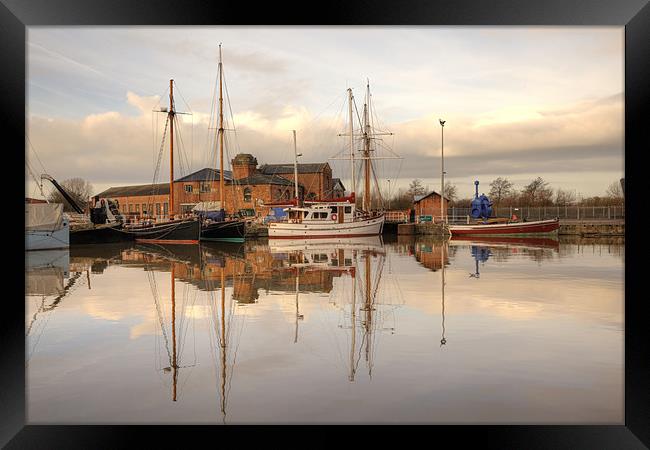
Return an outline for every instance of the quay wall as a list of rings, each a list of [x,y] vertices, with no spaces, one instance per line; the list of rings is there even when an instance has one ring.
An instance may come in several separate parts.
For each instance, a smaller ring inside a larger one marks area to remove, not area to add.
[[[560,227],[558,231],[560,235],[593,236],[625,236],[625,222],[622,220],[607,221],[599,220],[588,220],[584,221],[572,220],[560,220]]]

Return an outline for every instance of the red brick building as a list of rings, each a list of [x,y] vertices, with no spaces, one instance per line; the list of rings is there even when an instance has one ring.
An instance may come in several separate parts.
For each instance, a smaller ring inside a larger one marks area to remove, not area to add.
[[[243,209],[254,210],[257,216],[267,215],[269,208],[262,205],[295,198],[293,176],[293,165],[278,164],[258,166],[257,159],[249,154],[237,154],[232,161],[232,171],[224,171],[224,208],[228,214],[233,214]],[[169,183],[160,183],[132,186],[112,187],[99,194],[99,198],[111,198],[118,200],[120,211],[124,214],[135,219],[148,215],[161,219],[169,216]],[[187,213],[200,202],[218,202],[220,198],[220,170],[205,168],[178,179],[173,182],[174,200],[174,215]],[[299,197],[304,198],[332,198],[338,196],[344,187],[340,182],[335,183],[328,163],[298,164],[299,180]]]
[[[431,193],[421,196],[415,196],[413,207],[415,211],[415,216],[416,222],[419,222],[421,216],[430,216],[432,221],[440,221],[441,211],[441,195],[433,190]],[[448,206],[448,199],[444,197],[443,206],[445,214]]]

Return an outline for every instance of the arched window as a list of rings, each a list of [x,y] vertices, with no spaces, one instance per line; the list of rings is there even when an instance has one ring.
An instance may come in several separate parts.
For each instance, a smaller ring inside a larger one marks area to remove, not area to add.
[[[247,188],[244,189],[244,202],[251,202],[252,198],[252,196],[251,189],[247,187]]]

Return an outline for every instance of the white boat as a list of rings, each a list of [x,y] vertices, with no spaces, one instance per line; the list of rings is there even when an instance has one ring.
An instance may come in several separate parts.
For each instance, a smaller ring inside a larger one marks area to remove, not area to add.
[[[298,180],[297,157],[302,155],[297,153],[294,130],[294,177],[296,197],[290,206],[284,210],[288,213],[286,220],[269,223],[268,235],[270,239],[279,238],[293,239],[297,238],[314,239],[338,237],[340,238],[378,235],[382,234],[385,217],[383,212],[373,211],[371,196],[371,174],[375,174],[372,164],[374,150],[372,142],[378,136],[392,133],[373,132],[370,119],[370,93],[368,84],[361,128],[355,133],[354,128],[353,99],[352,90],[348,88],[349,127],[347,135],[349,139],[349,158],[351,165],[351,192],[349,196],[330,200],[321,200],[307,201],[302,204],[297,196],[299,191]],[[364,184],[362,210],[356,207],[355,157],[362,160],[364,172]],[[355,136],[364,143],[359,156],[355,156]],[[375,189],[380,190],[378,184]]]
[[[289,239],[302,238],[315,239],[337,237],[341,238],[365,236],[372,236],[381,234],[385,218],[383,213],[372,215],[356,209],[352,196],[352,201],[330,202],[321,202],[301,207],[290,207],[286,209],[288,218],[284,221],[269,223],[269,238],[285,238]]]
[[[69,248],[69,237],[70,233],[69,220],[69,216],[63,213],[63,204],[43,203],[25,203],[25,248],[27,251],[32,250],[44,250]]]

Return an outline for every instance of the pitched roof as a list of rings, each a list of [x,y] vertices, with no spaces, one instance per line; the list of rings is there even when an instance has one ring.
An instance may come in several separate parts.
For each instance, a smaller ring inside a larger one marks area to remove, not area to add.
[[[292,174],[294,171],[294,164],[264,164],[259,167],[259,171],[264,174],[268,175],[279,174]],[[325,162],[326,163],[298,163],[298,173],[318,173],[323,171],[325,167],[329,163]]]
[[[175,181],[187,182],[196,181],[215,181],[220,179],[220,171],[216,169],[208,168],[204,168],[183,177],[176,179]],[[232,181],[232,172],[230,171],[224,170],[224,181]]]
[[[236,180],[237,184],[242,185],[262,185],[266,184],[277,185],[292,186],[294,182],[286,179],[279,176],[273,175],[268,175],[260,173],[255,173],[248,177]]]
[[[117,197],[140,196],[146,196],[153,195],[155,190],[155,195],[169,195],[169,183],[160,183],[156,184],[150,184],[136,185],[112,187],[98,194],[99,197]],[[215,181],[220,179],[220,170],[209,168],[204,168],[183,177],[176,179],[175,182],[210,181]],[[224,169],[224,181],[232,181],[232,173]]]
[[[436,194],[434,195],[440,196],[440,194],[434,191],[424,195],[418,195],[414,196],[414,203],[416,203],[430,196]],[[450,200],[446,197],[445,196],[445,200],[449,201]]]
[[[116,197],[141,196],[149,196],[154,194],[161,195],[169,195],[169,183],[161,183],[157,184],[150,184],[126,186],[112,187],[96,195],[105,198]]]
[[[341,178],[332,178],[333,186],[336,186],[338,183],[345,191],[345,187],[340,179]]]

